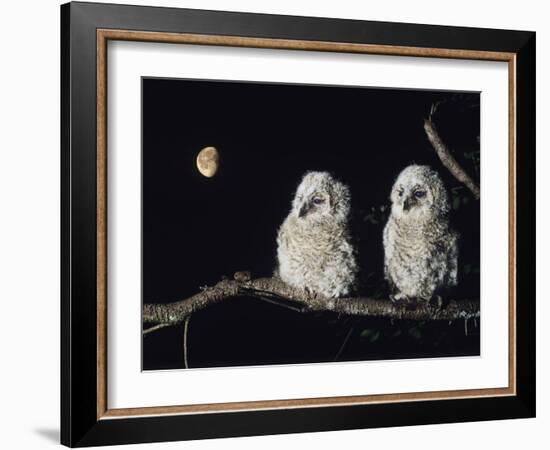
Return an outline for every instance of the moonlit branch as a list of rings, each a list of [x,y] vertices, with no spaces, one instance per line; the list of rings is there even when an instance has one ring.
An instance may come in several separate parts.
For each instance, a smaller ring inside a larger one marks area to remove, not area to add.
[[[399,320],[443,320],[448,321],[475,318],[480,317],[479,302],[471,300],[451,300],[441,307],[422,302],[411,304],[396,304],[388,300],[365,297],[333,298],[326,298],[313,293],[291,287],[277,277],[245,280],[222,280],[213,286],[204,288],[196,294],[186,299],[166,304],[143,304],[143,322],[168,326],[181,324],[193,313],[217,303],[239,297],[255,298],[260,301],[267,300],[286,306],[299,313],[322,311],[332,312],[345,315],[388,318]],[[155,327],[144,330],[144,333],[152,331]]]

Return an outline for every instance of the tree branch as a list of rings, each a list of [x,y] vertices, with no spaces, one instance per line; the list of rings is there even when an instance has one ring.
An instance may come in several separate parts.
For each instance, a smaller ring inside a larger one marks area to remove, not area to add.
[[[237,297],[248,297],[273,301],[284,304],[288,303],[293,310],[300,312],[326,311],[348,315],[389,318],[400,320],[443,320],[450,321],[460,319],[478,318],[480,314],[478,301],[466,300],[452,300],[442,307],[436,307],[428,303],[422,302],[407,305],[393,303],[387,300],[364,297],[336,298],[326,298],[313,293],[291,287],[278,278],[259,278],[245,281],[233,280],[223,280],[211,287],[204,288],[198,293],[186,299],[167,304],[143,304],[143,322],[148,323],[154,323],[166,326],[176,325],[183,322],[193,313],[214,304]]]
[[[480,197],[480,189],[469,175],[464,170],[453,156],[440,137],[432,120],[433,113],[437,107],[437,104],[433,104],[429,117],[424,120],[424,129],[429,140],[442,163],[451,173],[455,178],[466,186],[478,201]]]

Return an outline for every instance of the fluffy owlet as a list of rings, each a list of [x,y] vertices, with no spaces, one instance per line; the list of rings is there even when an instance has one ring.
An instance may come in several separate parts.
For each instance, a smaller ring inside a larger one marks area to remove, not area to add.
[[[394,183],[390,197],[392,204],[391,213],[383,233],[383,242],[385,257],[385,276],[393,291],[393,300],[397,301],[412,298],[429,299],[446,288],[457,285],[458,234],[450,229],[448,220],[449,202],[445,187],[437,172],[427,166],[411,165],[401,172]]]
[[[348,295],[355,287],[357,272],[357,266],[354,249],[351,243],[349,232],[350,198],[349,188],[326,172],[307,172],[303,178],[295,194],[292,204],[292,209],[278,231],[277,242],[278,274],[287,284],[329,297],[339,297]]]

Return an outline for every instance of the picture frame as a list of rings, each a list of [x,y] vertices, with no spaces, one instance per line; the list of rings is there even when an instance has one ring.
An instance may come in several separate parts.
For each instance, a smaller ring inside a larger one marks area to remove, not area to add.
[[[225,12],[72,2],[61,6],[61,388],[61,444],[73,447],[335,430],[535,417],[535,36],[532,32]],[[108,130],[107,43],[113,41],[148,42],[222,47],[290,50],[298,55],[306,51],[474,61],[499,61],[508,64],[508,151],[501,156],[508,159],[508,343],[508,387],[348,396],[324,396],[257,401],[219,402],[189,405],[151,405],[141,408],[110,408],[108,402],[108,337],[107,279],[109,262],[107,248],[107,142]]]

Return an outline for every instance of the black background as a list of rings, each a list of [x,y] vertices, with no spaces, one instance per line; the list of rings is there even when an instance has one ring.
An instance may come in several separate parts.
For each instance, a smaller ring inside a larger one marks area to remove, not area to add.
[[[162,303],[183,299],[239,270],[251,270],[255,276],[271,276],[275,263],[277,229],[288,213],[294,190],[306,170],[328,170],[350,186],[354,205],[354,222],[360,231],[365,295],[387,296],[382,279],[383,257],[381,238],[383,224],[363,220],[373,207],[387,206],[390,189],[397,174],[410,163],[428,164],[438,170],[449,188],[460,187],[441,164],[427,140],[422,125],[433,101],[443,101],[436,118],[441,135],[458,157],[479,147],[479,94],[423,91],[143,78],[143,302]],[[189,330],[189,362],[191,367],[300,363],[338,360],[355,360],[479,354],[479,329],[470,325],[467,337],[462,323],[392,323],[388,320],[341,317],[328,313],[302,315],[255,299],[235,299],[193,314]],[[464,273],[463,266],[479,266],[479,202],[472,201],[452,213],[451,221],[461,234],[459,286],[454,295],[479,299],[479,273]],[[183,368],[183,327],[171,327],[148,335],[143,341],[143,369]],[[220,172],[209,180],[196,171],[196,154],[205,146],[217,146],[221,156]],[[469,173],[476,175],[468,161],[460,161]]]

